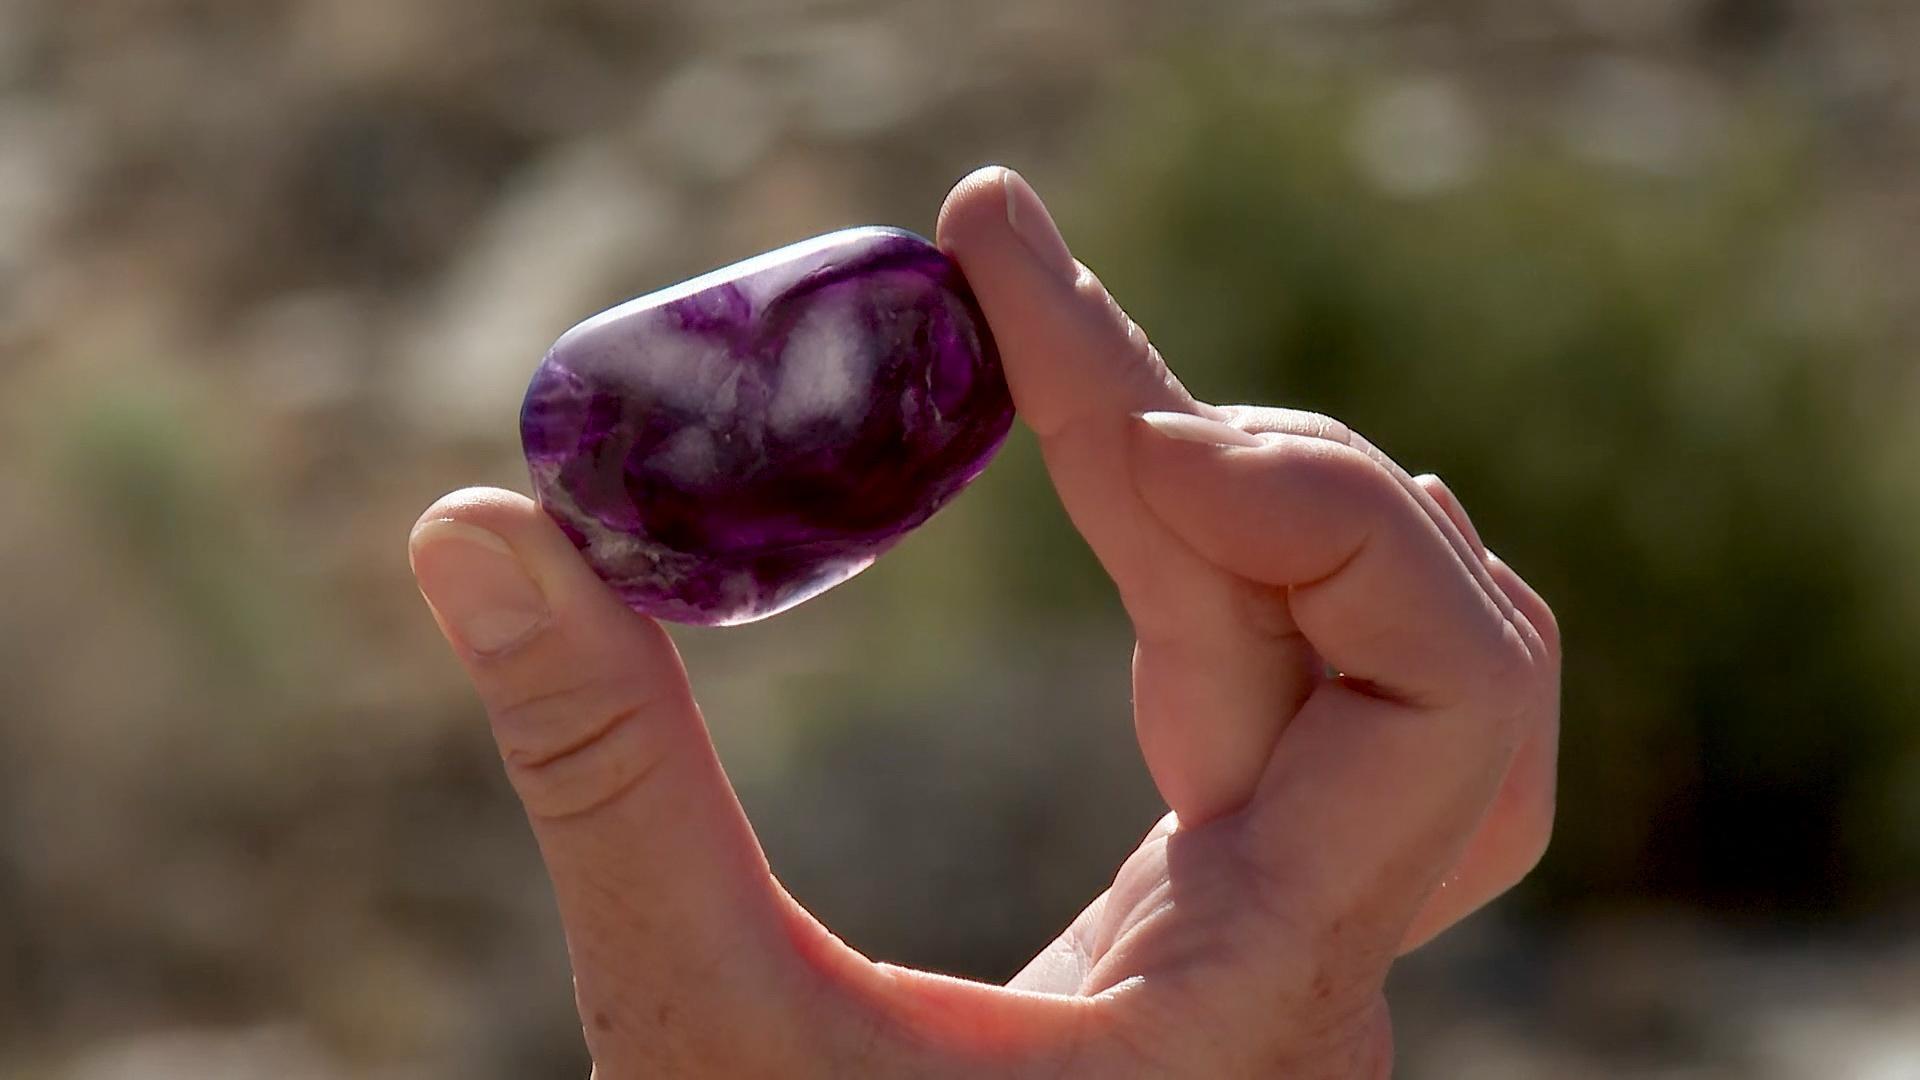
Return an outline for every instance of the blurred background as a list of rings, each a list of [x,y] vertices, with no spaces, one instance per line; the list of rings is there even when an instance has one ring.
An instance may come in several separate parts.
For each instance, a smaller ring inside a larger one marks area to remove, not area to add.
[[[1920,572],[1920,8],[1903,0],[1243,0],[1204,5],[1049,0],[1010,4],[661,0],[0,0],[0,1029],[0,1076],[28,1079],[584,1077],[559,931],[532,845],[476,709],[406,573],[405,531],[434,496],[469,482],[526,488],[515,415],[531,367],[558,332],[598,308],[802,236],[862,222],[929,230],[945,187],[978,163],[1016,164],[1053,203],[1069,237],[1201,395],[1334,411],[1411,468],[1447,476],[1490,542],[1557,607],[1568,641],[1561,811],[1552,852],[1524,889],[1403,964],[1392,984],[1404,1077],[1920,1077]],[[1160,811],[1130,739],[1127,626],[1099,571],[1066,524],[1023,432],[969,494],[856,581],[782,617],[744,629],[679,633],[725,759],[781,876],[832,928],[879,958],[1004,979],[1094,895]]]

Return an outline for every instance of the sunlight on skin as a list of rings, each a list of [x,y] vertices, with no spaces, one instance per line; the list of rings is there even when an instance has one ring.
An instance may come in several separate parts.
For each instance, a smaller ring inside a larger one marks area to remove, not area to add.
[[[1290,410],[1206,405],[1190,398],[1143,335],[1071,254],[1036,195],[1014,173],[990,167],[963,179],[943,207],[937,239],[964,267],[999,342],[1019,414],[1036,433],[1061,502],[1115,583],[1136,629],[1135,718],[1143,755],[1169,808],[1101,896],[1006,988],[873,963],[834,937],[778,886],[718,761],[667,633],[621,606],[529,499],[479,488],[444,497],[416,525],[410,549],[421,588],[487,707],[507,770],[529,813],[565,923],[582,1023],[600,1080],[648,1076],[1386,1076],[1392,1038],[1382,987],[1390,963],[1519,881],[1543,852],[1551,824],[1558,709],[1559,644],[1549,608],[1482,544],[1455,495],[1434,477],[1413,478],[1336,420]]]

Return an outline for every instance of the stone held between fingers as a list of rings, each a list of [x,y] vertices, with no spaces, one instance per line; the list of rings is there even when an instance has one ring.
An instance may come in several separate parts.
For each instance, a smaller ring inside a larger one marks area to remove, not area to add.
[[[849,229],[783,248],[602,312],[573,327],[550,348],[530,383],[521,412],[522,440],[538,500],[599,573],[635,611],[683,623],[729,626],[774,615],[851,578],[948,502],[982,471],[1010,430],[1013,411],[998,354],[980,310],[956,264],[926,240],[900,229]]]

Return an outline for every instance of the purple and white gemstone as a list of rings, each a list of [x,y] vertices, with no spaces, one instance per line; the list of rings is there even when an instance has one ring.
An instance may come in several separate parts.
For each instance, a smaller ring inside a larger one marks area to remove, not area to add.
[[[1000,361],[977,303],[955,264],[928,241],[899,229],[870,227],[840,231],[764,254],[597,314],[567,331],[550,349],[531,381],[521,413],[522,440],[538,500],[630,607],[656,617],[701,625],[733,625],[776,614],[851,578],[976,478],[1006,438],[1014,414]]]

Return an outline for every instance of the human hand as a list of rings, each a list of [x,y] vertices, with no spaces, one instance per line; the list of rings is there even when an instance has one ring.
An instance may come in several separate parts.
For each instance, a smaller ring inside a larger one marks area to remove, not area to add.
[[[409,547],[421,588],[487,707],[506,768],[529,816],[560,905],[586,1039],[601,1080],[646,1076],[1367,1077],[1387,1074],[1392,1041],[1382,987],[1391,962],[1511,886],[1536,863],[1550,833],[1557,740],[1559,641],[1548,606],[1482,544],[1456,499],[1435,477],[1413,478],[1334,419],[1290,410],[1203,405],[1186,394],[1141,333],[1070,254],[1030,187],[1002,169],[964,179],[944,205],[937,239],[961,263],[998,340],[1018,411],[1037,435],[1061,501],[1116,584],[1136,631],[1134,720],[1148,768],[1171,809],[1082,916],[1004,988],[867,961],[812,919],[777,883],[717,760],[673,644],[659,625],[624,608],[530,499],[478,488],[442,498],[416,524]]]

